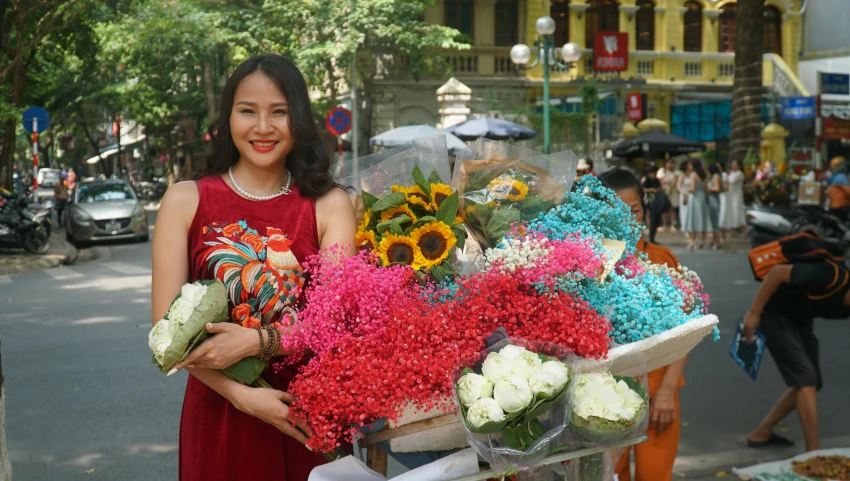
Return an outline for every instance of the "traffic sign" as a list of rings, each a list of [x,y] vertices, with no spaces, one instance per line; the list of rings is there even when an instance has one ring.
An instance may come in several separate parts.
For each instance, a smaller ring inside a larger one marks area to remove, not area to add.
[[[850,95],[850,74],[830,73],[819,72],[821,93],[827,94]]]
[[[37,132],[44,132],[49,126],[50,117],[47,111],[41,107],[33,106],[27,109],[23,114],[23,125],[26,131],[33,134],[33,119],[37,119]]]
[[[326,127],[328,131],[335,135],[341,135],[351,131],[352,121],[351,112],[347,109],[341,107],[337,107],[330,110],[326,117]]]
[[[781,100],[781,119],[786,120],[794,120],[813,119],[816,115],[816,102],[815,97],[783,97]]]

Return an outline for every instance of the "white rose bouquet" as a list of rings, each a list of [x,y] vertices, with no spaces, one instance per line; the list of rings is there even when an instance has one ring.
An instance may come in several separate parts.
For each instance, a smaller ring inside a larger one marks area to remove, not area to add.
[[[228,296],[224,284],[216,279],[184,284],[180,293],[171,304],[166,316],[154,325],[149,334],[148,341],[153,354],[152,362],[164,373],[168,373],[175,365],[187,357],[192,350],[211,335],[205,328],[206,324],[226,321],[228,314]],[[250,385],[256,383],[269,387],[260,377],[265,367],[265,363],[254,356],[245,358],[222,370],[225,375],[243,384]]]
[[[571,409],[569,405],[568,387],[571,381],[571,367],[558,357],[532,351],[532,343],[503,340],[490,348],[486,358],[473,369],[468,367],[462,370],[455,384],[455,390],[469,442],[490,464],[493,469],[503,472],[531,469],[548,454],[552,444],[566,427]],[[525,343],[528,348],[515,343]],[[567,357],[561,352],[561,358]]]

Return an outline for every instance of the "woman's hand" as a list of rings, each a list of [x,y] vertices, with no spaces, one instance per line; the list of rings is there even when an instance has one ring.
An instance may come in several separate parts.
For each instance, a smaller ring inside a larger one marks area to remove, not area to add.
[[[760,325],[761,318],[760,314],[758,314],[751,310],[749,310],[745,316],[743,322],[744,325],[742,333],[745,337],[746,343],[752,343],[754,331],[758,329]]]
[[[197,368],[224,369],[244,358],[256,354],[259,348],[259,340],[256,331],[230,322],[221,322],[219,323],[207,323],[206,330],[215,335],[207,339],[190,352],[186,359],[175,365],[168,375],[172,374],[188,366]]]
[[[291,403],[294,399],[291,394],[274,389],[245,387],[235,399],[234,406],[241,411],[259,419],[273,426],[283,433],[295,439],[303,444],[309,439],[289,421],[289,407],[287,403]]]
[[[649,428],[653,429],[660,434],[670,427],[675,420],[675,391],[672,389],[660,387],[653,398],[650,401],[650,415]]]

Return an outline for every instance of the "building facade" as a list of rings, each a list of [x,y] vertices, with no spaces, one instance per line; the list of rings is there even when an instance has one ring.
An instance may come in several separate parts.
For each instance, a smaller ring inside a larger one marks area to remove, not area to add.
[[[607,106],[621,126],[625,119],[622,113],[626,93],[645,93],[646,115],[666,121],[673,132],[696,140],[712,142],[728,138],[730,102],[734,76],[735,0],[438,0],[425,11],[426,22],[453,26],[467,36],[473,46],[470,50],[446,53],[446,59],[453,69],[456,78],[472,89],[472,114],[519,107],[541,101],[543,86],[543,68],[518,69],[510,61],[510,48],[519,42],[532,46],[536,40],[535,21],[546,14],[556,21],[555,43],[558,47],[570,41],[582,46],[582,59],[570,69],[550,70],[551,99],[562,99],[564,109],[586,79],[596,78]],[[808,94],[795,75],[799,59],[802,0],[766,0],[764,83],[777,96],[802,95]],[[376,132],[409,124],[438,124],[440,119],[435,91],[446,78],[426,78],[416,82],[402,78],[387,78],[380,81],[384,98],[374,110]],[[616,74],[593,72],[593,38],[596,31],[627,32],[629,53],[627,70]]]

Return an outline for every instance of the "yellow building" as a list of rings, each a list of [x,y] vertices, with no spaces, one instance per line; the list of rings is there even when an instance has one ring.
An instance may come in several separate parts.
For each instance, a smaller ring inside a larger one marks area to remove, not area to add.
[[[518,69],[511,63],[509,52],[513,44],[522,43],[532,46],[536,39],[535,22],[540,16],[549,15],[556,21],[555,42],[558,48],[569,41],[582,47],[582,58],[574,68],[553,70],[550,76],[551,97],[556,99],[574,96],[586,78],[597,78],[609,105],[607,115],[616,115],[620,126],[624,120],[620,107],[627,92],[646,93],[647,115],[667,121],[675,132],[697,140],[714,141],[728,137],[728,108],[734,76],[734,44],[735,0],[438,0],[424,12],[426,21],[455,27],[470,38],[473,49],[446,54],[456,78],[471,88],[473,113],[487,112],[494,103],[510,107],[537,101],[542,97],[542,68]],[[776,96],[809,95],[796,76],[800,37],[802,0],[766,0],[764,83]],[[446,79],[425,79],[415,82],[405,79],[380,79],[384,98],[375,110],[376,131],[409,124],[437,124],[439,120],[435,91]],[[629,39],[628,69],[618,74],[593,72],[593,35],[597,30],[626,32]]]

